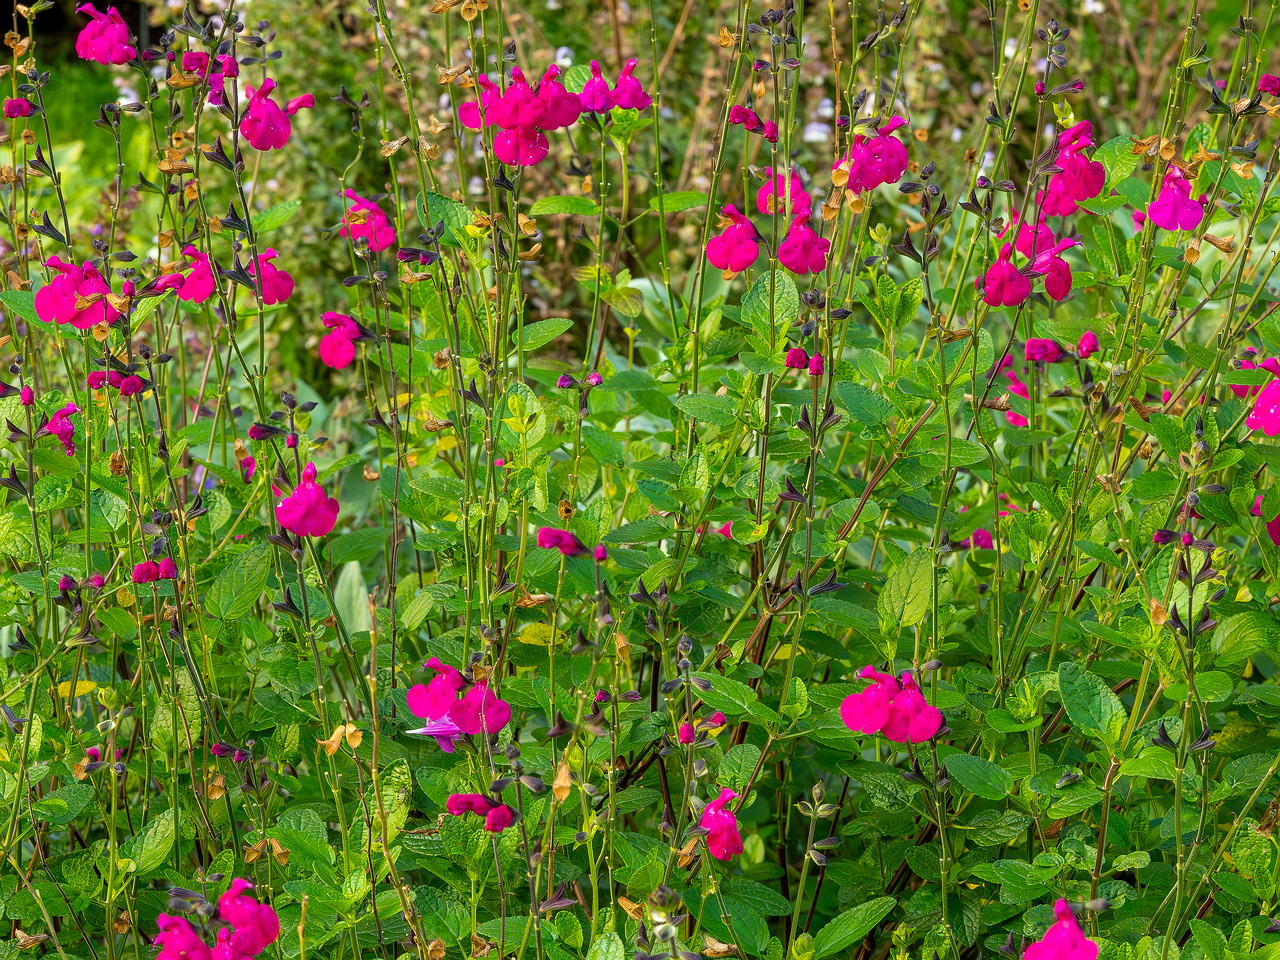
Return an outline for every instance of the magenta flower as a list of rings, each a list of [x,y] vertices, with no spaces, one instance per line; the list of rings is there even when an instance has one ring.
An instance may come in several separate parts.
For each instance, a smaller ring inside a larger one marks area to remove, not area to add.
[[[78,36],[75,47],[77,54],[81,59],[94,61],[104,65],[113,64],[118,65],[127,63],[137,57],[137,51],[131,43],[129,31],[117,9],[111,6],[106,14],[99,13],[92,3],[84,3],[76,8],[78,13],[86,13],[91,19]]]
[[[193,261],[191,271],[186,275],[177,295],[180,300],[202,305],[215,291],[215,279],[208,256],[193,245],[187,245],[182,254]]]
[[[742,125],[749,131],[762,130],[763,124],[758,115],[752,110],[744,106],[735,104],[729,109],[728,122],[732,125]]]
[[[983,300],[990,306],[1016,306],[1022,303],[1031,295],[1031,281],[1017,270],[1011,261],[1013,250],[1011,245],[1005,243],[997,260],[988,269],[984,278],[975,278],[975,288],[983,292]]]
[[[769,121],[764,124],[761,132],[764,139],[770,143],[776,143],[779,136],[779,129],[775,121]]]
[[[257,257],[257,264],[261,274],[260,284],[264,303],[270,305],[285,302],[291,297],[294,287],[294,281],[291,275],[269,262],[280,255],[272,247]],[[258,273],[253,264],[249,264],[250,273]]]
[[[1156,226],[1168,231],[1193,230],[1201,223],[1204,212],[1202,204],[1191,198],[1192,184],[1178,167],[1170,165],[1166,170],[1159,195],[1148,207],[1147,215]]]
[[[250,84],[246,89],[249,96],[248,107],[240,125],[240,132],[254,148],[262,151],[282,149],[287,143],[291,134],[291,122],[289,117],[300,109],[312,107],[314,103],[314,95],[305,95],[291,99],[283,109],[270,96],[276,85],[275,81],[268,77],[256,91]]]
[[[130,375],[123,378],[119,386],[120,394],[123,398],[138,395],[144,392],[145,388],[145,383],[138,375]]]
[[[1088,158],[1083,151],[1094,146],[1091,122],[1084,121],[1060,133],[1057,142],[1059,152],[1056,164],[1062,170],[1051,177],[1047,189],[1037,197],[1042,203],[1041,209],[1044,214],[1052,216],[1067,216],[1075,213],[1079,202],[1096,198],[1105,184],[1105,169],[1101,163]]]
[[[548,155],[549,143],[544,133],[535,127],[516,126],[502,131],[494,137],[494,154],[500,162],[512,166],[534,166],[540,162]]]
[[[255,957],[278,939],[280,930],[278,917],[271,905],[259,903],[256,898],[246,893],[253,889],[253,883],[236,877],[228,890],[218,900],[218,918],[234,927],[230,937],[230,948],[239,957]]]
[[[1034,259],[1038,251],[1042,251],[1052,246],[1056,238],[1046,222],[1045,218],[1042,214],[1039,221],[1033,230],[1030,224],[1021,222],[1019,212],[1015,210],[1010,213],[1010,220],[996,238],[1003,240],[1012,228],[1017,228],[1015,246],[1016,251],[1029,259]]]
[[[510,704],[500,698],[488,687],[487,682],[482,681],[474,686],[458,701],[449,709],[449,717],[463,733],[473,735],[483,733],[491,736],[503,729],[511,719],[512,712]]]
[[[4,107],[4,116],[8,119],[13,119],[30,117],[34,112],[34,105],[29,101],[24,98],[14,98],[12,99],[6,99]]]
[[[728,803],[739,796],[736,792],[726,787],[721,789],[719,797],[707,804],[703,811],[700,821],[700,826],[707,830],[707,843],[712,856],[721,860],[727,860],[743,851],[743,844],[739,833],[736,815],[732,811],[725,809]]]
[[[90,371],[86,377],[86,386],[91,390],[96,390],[103,389],[107,384],[108,374],[104,371]]]
[[[181,70],[185,73],[195,73],[207,78],[212,61],[208,52],[189,50],[183,52],[180,59]]]
[[[168,557],[163,557],[158,564],[158,579],[165,580],[175,580],[179,578],[178,570],[175,561]]]
[[[132,574],[132,582],[135,584],[143,584],[155,582],[159,579],[159,567],[154,561],[146,560],[134,566]]]
[[[794,211],[802,209],[811,209],[812,202],[811,196],[804,190],[799,176],[795,169],[791,170],[789,179],[782,173],[774,173],[772,168],[766,168],[767,181],[759,189],[757,195],[757,206],[760,213],[770,215],[776,211],[783,212],[788,208]]]
[[[68,456],[75,456],[76,450],[74,439],[74,424],[70,416],[80,411],[75,403],[71,402],[55,412],[43,426],[42,431],[54,436],[59,440]],[[42,433],[38,430],[37,435]]]
[[[1264,369],[1276,376],[1280,376],[1280,360],[1274,357],[1265,359],[1259,363],[1254,364],[1253,359],[1255,355],[1252,348],[1248,348],[1251,356],[1241,359],[1241,368],[1245,370],[1258,369]],[[1256,397],[1262,389],[1262,385],[1255,385],[1251,386],[1232,384],[1228,386],[1237,397]]]
[[[873,683],[862,691],[848,696],[842,701],[840,708],[841,718],[850,731],[856,733],[873,734],[879,732],[889,719],[893,700],[901,690],[897,681],[890,675],[879,673],[869,664],[859,672],[859,676],[872,679]]]
[[[991,531],[984,528],[977,528],[972,535],[972,543],[975,548],[990,550],[994,548],[994,540]]]
[[[1025,345],[1025,358],[1028,362],[1041,361],[1048,363],[1056,362],[1063,354],[1061,347],[1054,341],[1050,339],[1030,338]]]
[[[815,353],[811,358],[809,364],[809,375],[816,377],[821,377],[824,373],[824,363],[822,355]]]
[[[907,123],[902,117],[894,116],[883,126],[878,129],[875,137],[869,138],[862,134],[855,135],[848,150],[842,157],[838,157],[833,169],[843,166],[849,174],[844,188],[860,195],[872,191],[885,184],[899,182],[907,167],[909,160],[905,144],[892,133]]]
[[[482,794],[451,794],[446,801],[446,810],[449,815],[460,816],[470,813],[485,815],[495,804]]]
[[[456,744],[464,735],[460,728],[447,716],[441,719],[429,721],[421,727],[406,731],[411,734],[434,737],[442,752],[450,754],[454,752]]]
[[[914,677],[905,671],[901,676],[903,690],[892,700],[890,714],[881,731],[887,739],[893,742],[918,744],[926,742],[938,733],[943,724],[943,714],[935,707],[929,705],[916,685]]]
[[[335,526],[340,507],[337,500],[327,496],[320,484],[316,482],[317,471],[313,463],[309,462],[303,470],[301,481],[295,488],[291,496],[281,500],[276,509],[276,520],[287,530],[297,536],[320,537],[329,534]]]
[[[250,455],[239,460],[238,463],[239,470],[244,484],[249,484],[253,478],[256,468],[256,459]]]
[[[714,531],[727,539],[732,540],[732,521],[724,523],[720,528],[713,528]]]
[[[638,61],[634,58],[630,58],[625,64],[613,89],[613,100],[616,107],[625,109],[646,110],[652,105],[652,99],[644,90],[642,84],[633,74],[638,65]]]
[[[537,535],[537,546],[543,549],[555,549],[560,551],[564,557],[579,556],[588,553],[587,549],[577,537],[568,531],[552,527],[541,527]]]
[[[104,297],[111,291],[109,285],[92,263],[87,261],[80,267],[68,264],[53,256],[43,264],[57,273],[51,281],[36,292],[34,305],[39,319],[47,323],[70,324],[77,329],[86,330],[100,323],[113,321],[119,314]],[[97,296],[97,300],[80,310],[76,303]]]
[[[693,725],[687,722],[679,726],[678,733],[678,742],[681,744],[692,744],[696,738],[695,730]]]
[[[376,254],[396,244],[396,232],[387,215],[374,201],[359,196],[349,188],[344,195],[352,201],[352,207],[344,214],[343,223],[339,230],[341,237],[356,238],[362,237],[367,240],[371,250]],[[356,222],[360,213],[364,214],[362,223]]]
[[[182,917],[160,913],[157,919],[158,933],[153,943],[161,948],[156,960],[213,960],[211,951],[188,921]]]
[[[596,563],[604,563],[607,559],[608,555],[608,551],[604,544],[597,544],[593,551],[593,557]]]
[[[593,371],[589,374],[588,374],[584,381],[586,385],[592,387],[599,386],[603,380],[602,375],[597,371]]]
[[[1246,420],[1246,426],[1251,430],[1260,430],[1267,436],[1280,435],[1280,379],[1273,379],[1261,389]]]
[[[581,104],[584,110],[600,113],[607,113],[615,104],[613,94],[608,82],[604,78],[599,62],[593,59],[590,64],[591,78],[586,83],[580,95]]]
[[[459,106],[458,115],[460,122],[469,129],[480,130],[488,122],[493,122],[489,117],[491,109],[497,106],[500,113],[502,96],[500,91],[487,75],[479,74],[476,79],[480,98],[476,101],[467,101]]]
[[[809,365],[809,357],[806,350],[802,347],[798,346],[789,349],[786,354],[785,359],[785,368],[803,370]]]
[[[553,63],[545,71],[538,88],[538,98],[546,105],[546,114],[543,121],[544,129],[550,130],[570,126],[578,120],[583,110],[581,98],[567,90],[560,79],[560,68]]]
[[[1261,93],[1272,96],[1280,96],[1280,77],[1268,74],[1263,74],[1259,80],[1257,89]]]
[[[502,98],[502,106],[490,120],[498,125],[509,130],[513,128],[542,128],[547,111],[547,104],[539,99],[519,68],[513,67],[511,71],[511,82]]]
[[[1068,902],[1060,898],[1056,903],[1054,909],[1057,920],[1047,931],[1041,940],[1026,947],[1023,956],[1024,960],[1097,960],[1099,946],[1084,935]]]
[[[514,811],[508,806],[504,804],[499,804],[490,809],[485,816],[485,831],[499,834],[515,821]]]
[[[353,319],[349,316],[330,311],[322,315],[323,322],[329,330],[319,341],[319,357],[325,365],[335,369],[343,369],[353,362],[355,355],[355,341],[360,335],[359,329]]]
[[[1077,354],[1080,359],[1087,359],[1093,354],[1099,351],[1100,347],[1098,339],[1095,333],[1091,330],[1087,330],[1081,337],[1077,346]]]
[[[437,674],[426,684],[419,684],[410,688],[407,694],[408,706],[414,715],[425,719],[438,720],[444,717],[456,701],[458,692],[464,684],[464,679],[457,669],[433,656],[424,666]]]
[[[706,249],[708,261],[718,269],[735,273],[742,272],[753,265],[759,253],[756,227],[732,204],[726,204],[722,209],[722,215],[730,221],[719,235],[709,238]]]
[[[799,276],[821,273],[826,267],[827,257],[830,247],[830,240],[819,236],[809,225],[810,211],[807,207],[797,213],[787,235],[778,248],[778,258],[784,267]]]
[[[33,405],[35,397],[34,390],[29,386],[23,386],[20,392],[20,402],[22,406],[29,406]]]

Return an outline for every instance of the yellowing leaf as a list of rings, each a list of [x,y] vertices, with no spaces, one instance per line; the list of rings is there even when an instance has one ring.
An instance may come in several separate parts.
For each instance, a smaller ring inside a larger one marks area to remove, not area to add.
[[[529,624],[517,637],[522,642],[529,644],[546,646],[552,642],[553,635],[556,640],[563,639],[563,632],[555,631],[551,624],[539,623]]]
[[[71,693],[71,685],[70,681],[60,683],[58,687],[58,695],[62,698],[83,696],[92,692],[98,687],[94,681],[80,680],[76,683],[75,693]]]

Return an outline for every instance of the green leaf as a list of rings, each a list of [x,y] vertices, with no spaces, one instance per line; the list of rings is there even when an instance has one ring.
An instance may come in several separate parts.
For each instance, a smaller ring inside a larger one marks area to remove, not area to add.
[[[212,616],[225,620],[236,620],[248,613],[258,601],[263,591],[272,566],[270,548],[259,548],[241,555],[229,563],[219,575],[206,596],[206,606]]]
[[[932,573],[930,561],[926,551],[922,549],[908,555],[897,563],[890,572],[886,583],[878,599],[877,610],[884,632],[912,626],[922,621],[928,610],[932,588]]]
[[[553,195],[540,198],[534,202],[530,209],[530,215],[535,216],[546,214],[567,214],[587,216],[596,216],[599,212],[599,206],[590,197],[576,196]]]
[[[519,347],[525,351],[532,351],[550,342],[573,326],[573,321],[568,318],[556,317],[524,325],[519,336]]]
[[[1118,136],[1099,147],[1094,153],[1093,160],[1101,162],[1106,172],[1106,183],[1100,195],[1106,197],[1116,183],[1129,177],[1137,167],[1141,159],[1139,155],[1134,154],[1132,149],[1133,145],[1127,136]]]
[[[862,904],[842,913],[823,927],[815,936],[813,944],[815,960],[834,954],[852,945],[861,939],[886,916],[893,910],[897,902],[895,897],[882,897]]]
[[[1077,731],[1102,741],[1113,754],[1122,735],[1127,716],[1126,710],[1116,695],[1104,681],[1073,662],[1067,662],[1060,665],[1058,672],[1059,687],[1063,706]]]
[[[121,860],[126,862],[123,868],[130,872],[145,875],[155,870],[164,863],[173,847],[175,836],[176,819],[174,809],[170,808],[155,815],[143,830],[126,841],[121,848]]]
[[[31,291],[5,290],[0,292],[0,303],[7,309],[17,314],[29,322],[35,323],[40,321],[34,305],[35,293]]]
[[[776,327],[781,336],[789,325],[799,314],[800,304],[798,291],[793,280],[786,273],[779,272],[772,275],[764,273],[755,280],[742,303],[741,312],[742,321],[750,326],[761,336],[767,338]]]
[[[649,203],[650,209],[654,212],[662,212],[668,214],[696,208],[705,205],[707,201],[707,195],[700,191],[679,191],[656,196],[650,199]]]
[[[430,229],[440,222],[445,223],[445,230],[439,241],[443,245],[470,249],[473,245],[465,229],[473,221],[470,212],[464,204],[433,192],[423,194],[419,193],[417,205],[419,220],[425,229]]]
[[[894,412],[894,407],[887,399],[863,384],[845,381],[836,384],[836,391],[841,403],[854,421],[867,426],[876,426],[886,423]]]
[[[621,938],[615,932],[604,932],[594,941],[588,954],[586,960],[625,960],[625,950]]]
[[[699,393],[680,396],[672,398],[673,405],[694,419],[702,420],[717,426],[727,427],[732,425],[736,420],[737,401],[733,397]]]
[[[278,228],[282,226],[294,217],[301,208],[302,202],[299,198],[274,205],[261,213],[253,217],[252,224],[255,234],[259,235]]]
[[[1002,801],[1008,797],[1014,784],[1014,779],[1010,773],[992,762],[982,757],[965,754],[954,754],[946,758],[946,768],[951,779],[955,781],[970,792],[981,798],[994,801]]]
[[[731,747],[720,763],[718,782],[741,793],[745,790],[759,761],[761,752],[759,748],[753,745],[744,743]]]

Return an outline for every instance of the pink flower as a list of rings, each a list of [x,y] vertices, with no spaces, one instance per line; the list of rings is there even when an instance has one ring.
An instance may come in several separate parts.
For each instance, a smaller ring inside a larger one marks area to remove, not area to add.
[[[162,580],[174,580],[178,579],[178,572],[175,561],[168,557],[163,557],[158,564],[158,578]]]
[[[803,370],[808,366],[809,358],[807,352],[803,347],[797,346],[788,350],[785,359],[785,368]]]
[[[453,816],[460,816],[470,813],[485,815],[495,804],[486,797],[479,794],[451,794],[446,801],[446,812]]]
[[[972,535],[972,543],[975,548],[991,550],[994,549],[994,540],[991,531],[984,528],[977,528]]]
[[[1135,233],[1139,232],[1146,222],[1147,218],[1146,213],[1137,209],[1132,210],[1132,220]]]
[[[489,120],[508,131],[517,128],[533,129],[541,128],[548,109],[547,103],[539,99],[519,68],[511,68],[511,82],[502,98],[501,107]]]
[[[138,395],[144,392],[145,388],[145,383],[138,375],[130,375],[123,378],[119,387],[120,393],[122,397],[128,397]]]
[[[208,52],[188,50],[183,52],[180,59],[181,70],[185,73],[195,73],[207,77],[212,60]]]
[[[1091,122],[1084,121],[1061,133],[1057,143],[1059,154],[1056,162],[1061,171],[1051,177],[1047,189],[1041,197],[1043,214],[1051,216],[1067,216],[1075,213],[1079,202],[1096,198],[1105,184],[1106,172],[1101,162],[1088,159],[1082,151],[1093,146]]]
[[[73,401],[55,412],[43,428],[47,432],[57,438],[61,443],[67,455],[74,457],[76,452],[74,440],[74,422],[69,418],[80,410]]]
[[[1068,902],[1060,898],[1055,905],[1054,910],[1057,920],[1047,931],[1041,940],[1026,947],[1023,956],[1024,960],[1096,960],[1099,950],[1098,945],[1085,937]]]
[[[1250,357],[1241,360],[1241,368],[1245,370],[1264,369],[1276,376],[1280,376],[1280,361],[1273,357],[1254,364],[1251,353]],[[1262,390],[1262,385],[1255,385],[1251,386],[1232,384],[1228,386],[1237,397],[1255,397]]]
[[[592,552],[595,563],[603,563],[607,560],[608,554],[607,547],[603,544],[597,544]]]
[[[679,727],[678,734],[678,740],[680,744],[692,744],[696,738],[695,730],[692,724],[686,722]]]
[[[1077,346],[1077,353],[1080,359],[1087,359],[1094,353],[1098,352],[1100,348],[1099,342],[1095,333],[1091,330],[1087,330],[1081,337]]]
[[[319,345],[319,356],[325,365],[335,369],[344,369],[354,360],[355,354],[354,342],[360,335],[359,330],[353,319],[349,316],[330,311],[322,315],[325,326],[331,330],[321,338]]]
[[[16,98],[12,99],[6,99],[4,107],[4,116],[9,119],[13,119],[29,117],[34,113],[34,105],[24,98]]]
[[[758,116],[754,111],[744,106],[735,104],[729,109],[728,122],[733,125],[743,125],[748,131],[761,129],[763,125]]]
[[[185,918],[161,913],[157,919],[158,933],[153,943],[161,948],[157,960],[213,960],[210,949],[191,925]]]
[[[843,166],[849,174],[844,188],[859,194],[869,192],[884,184],[899,182],[906,169],[909,160],[905,144],[898,138],[890,134],[907,123],[903,118],[895,116],[886,124],[878,129],[875,137],[869,139],[863,134],[855,135],[846,154],[838,158],[832,169]]]
[[[107,384],[108,373],[104,371],[90,371],[86,377],[86,385],[88,389],[95,390],[103,389]]]
[[[809,225],[810,211],[807,207],[798,212],[787,235],[778,248],[778,258],[784,267],[799,276],[821,273],[825,269],[831,240],[819,236]]]
[[[709,239],[706,248],[707,260],[718,269],[735,273],[742,272],[753,265],[759,253],[756,227],[732,204],[726,204],[722,209],[722,215],[730,221],[720,234]]]
[[[764,124],[762,134],[763,138],[770,143],[776,143],[779,136],[779,129],[775,121],[769,121]]]
[[[577,537],[568,531],[552,527],[541,527],[537,535],[537,546],[543,549],[557,549],[564,557],[585,555],[588,551]]]
[[[464,736],[460,728],[447,716],[440,719],[430,721],[420,728],[407,731],[412,734],[434,737],[443,753],[454,753],[456,742]]]
[[[711,528],[717,533],[728,539],[732,540],[732,521],[724,523],[720,528]]]
[[[1041,361],[1052,363],[1061,358],[1062,350],[1056,342],[1050,339],[1033,338],[1028,340],[1025,346],[1025,357],[1028,362]]]
[[[929,705],[917,687],[913,676],[905,671],[901,676],[903,690],[892,700],[890,715],[882,730],[885,737],[892,742],[916,744],[926,742],[939,732],[943,724],[943,716],[940,710]]]
[[[1196,228],[1202,220],[1204,211],[1200,203],[1190,198],[1192,185],[1178,167],[1170,165],[1166,170],[1159,196],[1149,205],[1147,215],[1156,226],[1168,231],[1191,230]]]
[[[1029,388],[1013,372],[1005,374],[1011,381],[1009,389],[1010,393],[1029,400]],[[1010,425],[1018,427],[1026,427],[1029,422],[1027,418],[1011,410],[1005,413],[1006,419]]]
[[[1266,522],[1265,528],[1273,544],[1280,545],[1280,513],[1276,517]],[[1259,494],[1251,511],[1252,516],[1262,517],[1262,507],[1264,496]]]
[[[250,483],[254,475],[256,468],[256,459],[251,455],[245,457],[238,462],[239,469],[242,477],[242,482],[246,485]]]
[[[29,386],[25,386],[21,388],[20,395],[20,402],[22,406],[31,406],[34,402],[35,396],[33,388]]]
[[[420,684],[410,688],[407,694],[408,707],[415,716],[426,719],[438,720],[445,716],[457,700],[457,692],[464,684],[464,679],[457,669],[440,661],[437,657],[433,657],[424,665],[437,674],[426,685]]]
[[[583,110],[581,98],[576,94],[569,92],[559,79],[560,71],[558,65],[552,64],[546,70],[539,85],[538,98],[546,105],[546,114],[543,121],[543,128],[549,130],[570,126],[578,120]]]
[[[879,732],[889,719],[893,700],[901,689],[897,681],[890,675],[879,673],[869,665],[860,670],[859,676],[872,679],[873,683],[861,692],[851,694],[842,701],[840,708],[841,719],[853,733],[873,734]]]
[[[1260,391],[1246,420],[1246,426],[1251,430],[1260,430],[1267,436],[1280,435],[1280,379],[1273,379]]]
[[[132,582],[135,584],[141,584],[152,583],[159,579],[159,566],[153,561],[147,560],[135,565],[132,574]]]
[[[587,81],[580,95],[581,104],[584,110],[600,113],[608,112],[615,104],[613,94],[607,81],[604,80],[601,68],[597,61],[592,60],[590,64],[591,79]]]
[[[1019,211],[1013,210],[1010,215],[1010,220],[996,238],[1003,240],[1013,228],[1017,227],[1015,246],[1017,252],[1030,259],[1034,259],[1038,251],[1042,251],[1055,244],[1055,237],[1042,214],[1034,229],[1027,223],[1021,223]]]
[[[776,209],[780,214],[789,208],[794,211],[802,209],[811,209],[812,203],[811,196],[804,190],[799,176],[795,169],[791,170],[789,179],[782,173],[774,173],[772,168],[766,168],[767,182],[759,188],[757,195],[757,206],[760,214],[772,215]]]
[[[284,108],[286,113],[291,116],[295,114],[301,109],[307,108],[308,109],[313,108],[315,104],[315,99],[314,94],[307,93],[290,99]]]
[[[1016,306],[1022,303],[1031,295],[1031,281],[1017,270],[1011,261],[1013,250],[1011,245],[1005,243],[998,258],[988,269],[984,278],[975,278],[975,288],[983,292],[983,300],[990,306]]]
[[[1257,88],[1259,92],[1272,96],[1280,96],[1280,77],[1268,74],[1263,74],[1259,80]]]
[[[458,116],[463,125],[474,130],[480,130],[485,123],[495,123],[490,114],[496,106],[498,115],[503,115],[502,94],[486,74],[479,74],[476,79],[479,90],[479,100],[462,103],[458,109]]]
[[[485,831],[495,833],[500,833],[513,823],[515,819],[515,815],[511,808],[503,803],[491,808],[485,816]]]
[[[104,298],[111,288],[92,263],[87,261],[80,267],[65,263],[53,255],[44,265],[57,273],[51,281],[36,292],[34,305],[38,316],[43,322],[69,323],[77,329],[86,330],[100,323],[113,321],[119,314]],[[97,296],[97,301],[81,309],[77,307],[77,302]]]
[[[824,362],[821,354],[815,353],[810,360],[809,367],[809,372],[811,376],[820,377],[824,375]]]
[[[257,264],[261,274],[260,284],[264,303],[270,305],[285,302],[291,297],[294,287],[294,280],[290,274],[278,268],[269,262],[280,255],[272,247],[257,257]],[[250,272],[256,273],[254,265],[250,264]]]
[[[743,844],[739,833],[736,815],[725,808],[728,803],[739,796],[736,792],[725,786],[717,798],[709,803],[704,809],[700,821],[700,826],[708,831],[707,838],[708,847],[713,857],[722,860],[727,860],[743,851]]]
[[[297,536],[320,537],[329,534],[335,526],[340,507],[337,500],[326,495],[322,487],[316,480],[317,472],[313,463],[308,462],[302,473],[301,481],[290,496],[281,500],[276,507],[276,520],[287,530]]]
[[[187,245],[182,254],[193,261],[191,272],[187,274],[177,295],[180,300],[202,305],[215,291],[215,279],[208,256],[193,245]]]
[[[635,58],[630,58],[625,64],[613,89],[613,101],[615,106],[620,108],[642,110],[648,109],[652,104],[652,99],[644,90],[639,80],[633,75],[638,63]]]
[[[252,883],[236,877],[228,890],[218,899],[218,918],[234,927],[230,937],[230,946],[236,955],[255,957],[278,938],[280,929],[278,917],[271,906],[259,903],[256,898],[246,893],[254,888]]]
[[[288,113],[271,98],[270,94],[276,87],[276,82],[268,77],[256,91],[251,85],[247,87],[249,98],[248,107],[240,123],[240,132],[254,148],[263,151],[281,149],[287,144],[291,133],[291,123]]]
[[[449,709],[449,716],[463,733],[473,735],[483,732],[489,735],[495,734],[504,728],[511,718],[512,712],[510,705],[501,699],[482,681],[474,686],[458,701]]]
[[[500,162],[512,166],[534,166],[545,158],[549,150],[549,143],[544,133],[535,127],[527,126],[516,126],[499,132],[494,140],[494,154]]]
[[[343,223],[339,231],[341,236],[349,238],[365,238],[373,252],[378,253],[394,245],[396,241],[396,232],[387,215],[374,201],[358,196],[353,190],[347,189],[344,195],[352,201],[352,207],[344,214]],[[363,223],[355,222],[363,218]]]
[[[92,3],[85,3],[77,7],[77,12],[87,14],[91,19],[78,36],[75,47],[77,54],[81,59],[94,61],[103,64],[125,64],[137,57],[137,51],[131,43],[128,29],[116,8],[111,6],[106,14],[99,13]]]

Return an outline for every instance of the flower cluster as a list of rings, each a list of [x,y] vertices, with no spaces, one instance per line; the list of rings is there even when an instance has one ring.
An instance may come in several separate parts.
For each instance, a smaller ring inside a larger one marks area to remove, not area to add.
[[[132,583],[137,584],[144,584],[156,582],[162,580],[177,580],[179,575],[175,562],[170,557],[162,557],[158,562],[149,559],[135,565],[132,574]]]
[[[458,693],[466,684],[466,679],[458,669],[433,657],[424,666],[437,674],[426,684],[418,684],[407,691],[407,704],[415,716],[429,721],[428,725],[409,732],[435,737],[444,752],[452,753],[455,741],[463,735],[494,734],[503,729],[512,717],[511,705],[500,698],[490,689],[486,680],[477,681],[459,700]]]
[[[485,821],[484,829],[489,832],[500,833],[515,821],[516,813],[511,807],[480,794],[451,794],[446,801],[446,812],[453,816],[461,816],[470,813],[482,816]]]
[[[864,690],[846,697],[840,707],[841,718],[852,732],[867,734],[881,733],[893,743],[924,743],[937,734],[943,725],[943,716],[940,710],[928,704],[918,687],[912,674],[908,672],[901,674],[901,683],[890,675],[877,672],[869,665],[861,670],[859,675],[874,681]]]
[[[853,137],[849,149],[833,164],[833,171],[840,171],[843,175],[843,189],[859,195],[871,192],[884,185],[898,183],[906,171],[909,160],[905,144],[892,133],[907,124],[901,116],[894,116],[884,125],[878,128],[874,137],[858,134]]]
[[[352,239],[364,239],[372,252],[379,253],[395,245],[397,237],[395,229],[386,214],[375,201],[358,195],[352,189],[347,189],[344,196],[353,203],[345,213],[339,232],[342,237]]]
[[[89,24],[79,33],[75,46],[77,54],[80,58],[106,65],[120,65],[136,59],[138,55],[127,27],[117,9],[113,6],[104,14],[97,11],[93,3],[84,3],[77,7],[77,12],[86,14],[91,18]]]
[[[276,508],[276,519],[284,529],[296,536],[323,537],[330,533],[335,526],[340,508],[338,501],[334,498],[327,496],[323,488],[317,481],[317,471],[314,463],[308,462],[303,469],[300,480],[290,496],[281,499]]]
[[[215,947],[210,948],[187,918],[161,913],[156,921],[160,931],[153,942],[160,948],[157,960],[247,960],[257,956],[278,939],[280,930],[278,917],[272,907],[247,894],[254,887],[250,882],[237,878],[219,899],[217,905],[217,919],[227,925],[218,930]]]
[[[289,100],[283,108],[272,99],[271,94],[276,87],[276,82],[268,77],[256,90],[251,84],[246,87],[248,95],[248,105],[240,124],[240,132],[253,148],[263,151],[284,149],[290,137],[292,130],[291,116],[301,109],[314,107],[315,95],[307,94]]]

